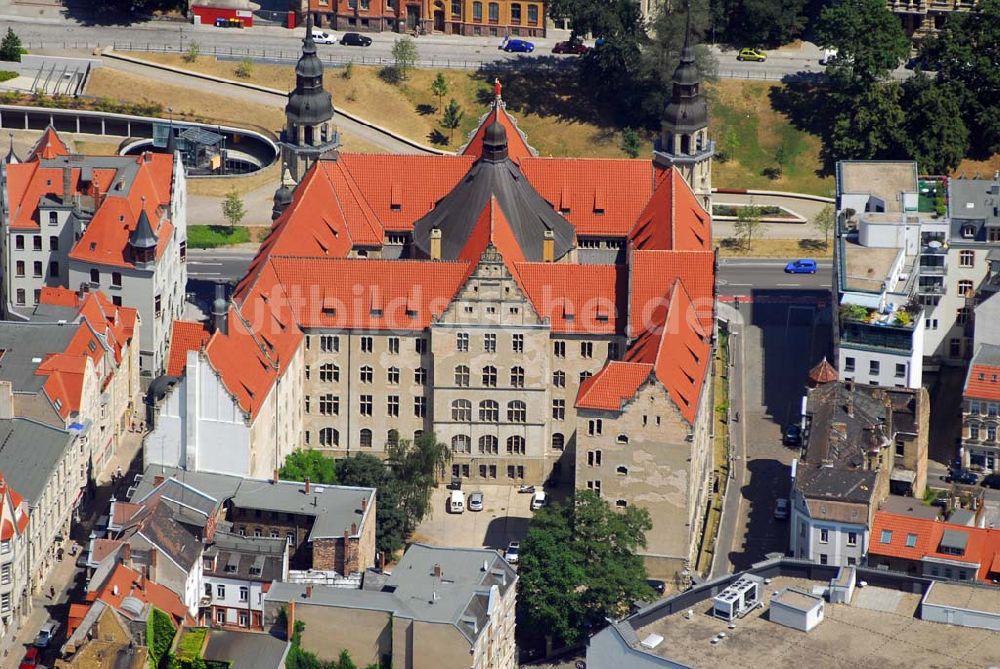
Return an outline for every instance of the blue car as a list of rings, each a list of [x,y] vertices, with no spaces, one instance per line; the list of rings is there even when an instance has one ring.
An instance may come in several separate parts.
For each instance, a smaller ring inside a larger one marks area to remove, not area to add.
[[[535,48],[533,43],[525,40],[517,39],[508,39],[499,48],[507,52],[531,53]]]
[[[785,267],[785,272],[796,274],[802,273],[815,274],[817,270],[817,264],[815,260],[809,259],[800,259],[789,262]]]

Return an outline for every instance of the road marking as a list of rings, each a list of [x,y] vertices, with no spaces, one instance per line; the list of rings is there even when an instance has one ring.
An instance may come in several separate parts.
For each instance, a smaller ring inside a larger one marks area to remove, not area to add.
[[[829,288],[831,287],[831,284],[820,284],[820,287]]]
[[[732,286],[752,286],[755,284],[747,283],[730,283],[727,285]]]
[[[802,285],[803,284],[797,283],[776,283],[775,285],[778,287],[798,287]]]
[[[193,272],[188,275],[192,277],[197,277],[202,276],[200,277],[211,276],[221,276],[221,273],[217,272]]]
[[[224,264],[221,262],[213,262],[193,261],[189,261],[188,264],[191,265],[214,266],[221,266]]]

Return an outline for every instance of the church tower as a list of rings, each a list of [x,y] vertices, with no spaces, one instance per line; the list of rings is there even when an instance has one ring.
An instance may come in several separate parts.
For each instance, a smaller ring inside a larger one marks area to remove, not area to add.
[[[678,65],[672,76],[672,93],[662,115],[661,131],[654,148],[654,163],[661,167],[675,167],[690,186],[707,212],[711,213],[711,170],[714,142],[708,138],[708,113],[707,102],[701,88],[701,77],[695,61],[694,48],[689,44],[690,32],[689,27]]]
[[[296,65],[296,87],[289,94],[285,109],[286,121],[280,140],[282,160],[293,182],[297,184],[312,164],[325,154],[339,148],[339,135],[333,123],[334,109],[330,93],[323,87],[323,65],[317,54],[316,45],[313,39],[311,17],[306,26],[306,36],[303,41],[302,54]]]

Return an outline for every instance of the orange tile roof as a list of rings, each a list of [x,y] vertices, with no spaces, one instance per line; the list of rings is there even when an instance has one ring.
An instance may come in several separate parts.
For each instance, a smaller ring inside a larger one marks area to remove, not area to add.
[[[576,402],[577,408],[596,409],[614,411],[620,411],[625,402],[634,397],[637,391],[653,374],[654,367],[650,364],[616,361],[612,361],[598,372],[584,381],[580,386]]]
[[[578,235],[626,237],[653,193],[655,172],[650,160],[566,158],[540,158],[530,157],[520,161],[521,170],[539,194],[575,226]]]
[[[174,320],[166,375],[178,377],[184,375],[188,351],[197,351],[202,349],[208,342],[210,334],[204,323],[179,320]]]
[[[995,400],[1000,400],[1000,367],[983,364],[973,364],[969,372],[966,386],[963,393],[965,397],[978,399]]]
[[[53,126],[49,125],[31,150],[25,162],[36,161],[40,159],[50,159],[69,154],[69,149],[56,132]]]
[[[714,317],[714,269],[715,257],[712,251],[658,251],[634,251],[630,254],[629,313],[629,335],[635,337],[647,330],[660,324],[665,316],[667,303],[673,283],[679,278],[694,303],[700,322],[705,330],[711,331]]]
[[[514,264],[524,261],[524,254],[504,214],[495,197],[491,197],[484,207],[458,258],[469,263],[469,273],[474,269],[488,245],[492,245],[500,253],[508,267],[516,275]]]
[[[99,588],[96,597],[121,613],[125,613],[130,619],[132,615],[122,610],[122,601],[129,596],[142,602],[150,604],[174,617],[177,622],[189,620],[187,609],[179,596],[167,588],[144,577],[138,572],[120,563]]]
[[[91,604],[87,603],[71,603],[69,609],[67,620],[67,625],[66,634],[67,638],[71,637],[76,630],[82,623],[87,614],[91,608]]]
[[[66,307],[76,308],[80,306],[79,294],[75,291],[62,287],[45,286],[41,288],[39,302],[43,304]]]
[[[689,185],[676,170],[660,170],[654,192],[627,235],[635,250],[711,250],[711,219],[707,212],[702,208]]]
[[[875,515],[869,545],[869,555],[917,561],[927,558],[978,564],[977,580],[988,583],[1000,577],[1000,529],[963,526],[935,520],[877,511]],[[944,531],[963,533],[967,538],[964,556],[938,552]],[[889,542],[882,542],[884,531],[889,532]],[[913,536],[913,546],[907,546],[907,540]]]
[[[17,534],[23,534],[27,527],[29,520],[28,508],[22,496],[9,486],[4,475],[0,472],[0,539],[5,540],[11,539]]]
[[[625,301],[628,271],[623,265],[582,265],[566,263],[543,263],[521,262],[515,264],[517,274],[524,289],[540,317],[549,319],[553,331],[564,333],[578,332],[608,334],[623,332],[626,313]]]
[[[525,138],[518,128],[512,117],[507,113],[503,104],[494,104],[493,108],[485,115],[468,143],[464,148],[461,155],[477,158],[481,157],[483,152],[483,137],[486,129],[495,119],[505,128],[508,144],[508,154],[513,162],[520,163],[523,159],[533,157],[535,153],[528,144]]]

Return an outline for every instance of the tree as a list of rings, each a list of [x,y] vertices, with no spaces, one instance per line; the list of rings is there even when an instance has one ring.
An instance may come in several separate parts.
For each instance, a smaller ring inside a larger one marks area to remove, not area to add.
[[[830,128],[826,149],[832,162],[844,159],[881,159],[898,158],[905,154],[906,139],[903,135],[905,123],[905,115],[901,105],[901,88],[897,81],[875,83],[865,88],[855,88],[853,93],[831,96],[839,109]],[[836,100],[851,97],[849,104],[840,104]]]
[[[950,86],[947,90],[957,97],[956,101],[971,137],[976,138],[973,147],[979,156],[985,157],[1000,150],[1000,115],[997,111],[997,101],[1000,97],[1000,68],[996,67],[1000,59],[1000,0],[980,0],[971,12],[951,12],[943,28],[936,39],[926,40],[921,51],[928,61],[929,69],[937,71],[937,84]]]
[[[857,82],[867,84],[886,78],[909,53],[910,43],[903,32],[899,19],[888,9],[884,0],[842,0],[823,9],[816,27],[817,43],[824,48],[835,48],[839,56],[827,69],[836,80]]]
[[[200,54],[200,44],[196,41],[191,41],[186,52],[183,57],[184,62],[192,63],[196,61]]]
[[[248,57],[244,57],[240,62],[235,71],[237,77],[245,79],[249,79],[253,73],[253,60]]]
[[[800,36],[807,22],[806,10],[810,0],[713,0],[712,5],[713,18],[723,30],[723,38],[728,44],[759,46],[776,46],[790,42]]]
[[[404,37],[396,39],[391,51],[391,54],[394,60],[394,67],[400,81],[404,81],[408,79],[410,71],[414,68],[418,57],[418,53],[415,41],[409,37]]]
[[[737,238],[741,240],[741,244],[745,250],[750,251],[752,248],[752,241],[756,237],[763,231],[763,225],[761,221],[761,212],[760,208],[752,204],[739,207],[735,224],[735,230]]]
[[[621,149],[631,158],[638,158],[642,144],[641,138],[635,130],[629,127],[622,129]]]
[[[373,487],[377,489],[376,542],[376,549],[389,556],[402,548],[406,537],[406,512],[401,506],[397,479],[381,459],[369,454],[361,453],[351,457],[339,459],[336,466],[337,484],[341,485],[363,487]]]
[[[909,148],[908,152],[917,162],[922,173],[945,174],[956,168],[965,156],[969,147],[969,131],[962,117],[962,110],[959,104],[959,97],[952,92],[953,86],[936,83],[919,74],[906,81],[903,87],[903,106],[906,110],[906,128],[903,134]]]
[[[606,617],[618,618],[627,613],[634,601],[653,596],[645,582],[646,574],[642,559],[634,551],[646,545],[645,534],[653,527],[647,510],[631,505],[622,512],[615,510],[593,491],[577,491],[574,499],[536,511],[522,546],[519,561],[518,630],[521,634],[544,633],[552,636],[557,643],[568,645],[584,640],[589,629],[602,625]]]
[[[279,476],[283,479],[294,481],[304,481],[307,477],[311,483],[322,484],[333,484],[337,482],[337,474],[334,460],[315,450],[294,450],[286,459],[279,472]]]
[[[406,534],[412,532],[425,516],[430,507],[431,490],[435,485],[438,477],[443,475],[445,466],[451,459],[451,450],[444,444],[438,441],[433,431],[423,433],[414,441],[403,439],[386,445],[387,463],[392,469],[399,497],[399,503],[405,515],[405,523],[404,527]]]
[[[818,231],[824,235],[824,245],[829,245],[829,237],[835,226],[836,221],[834,209],[832,205],[826,205],[820,210],[814,218],[813,222]]]
[[[0,45],[0,61],[20,62],[22,53],[22,42],[18,36],[10,26],[7,31]]]
[[[244,204],[240,195],[234,188],[225,197],[222,203],[222,212],[225,219],[227,220],[231,227],[235,227],[241,223],[246,214]]]
[[[464,117],[464,111],[453,97],[444,111],[441,122],[442,126],[449,130],[449,144],[452,140],[454,130],[459,128]]]
[[[439,99],[438,109],[440,110],[443,105],[443,99],[449,92],[449,88],[448,81],[441,72],[438,72],[431,84],[431,92]]]

